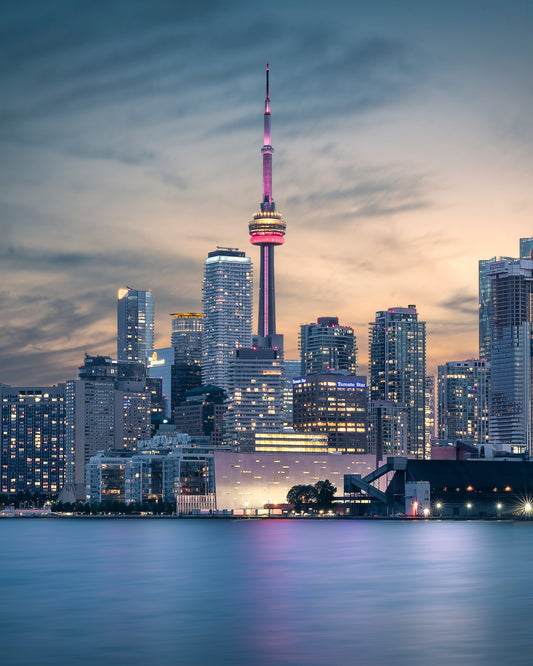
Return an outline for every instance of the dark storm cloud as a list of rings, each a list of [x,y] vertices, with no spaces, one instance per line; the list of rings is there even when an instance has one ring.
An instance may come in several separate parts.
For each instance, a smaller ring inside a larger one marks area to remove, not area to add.
[[[234,3],[227,8],[215,3],[199,3],[199,9],[163,3],[159,10],[136,3],[114,3],[103,5],[88,4],[74,11],[71,3],[47,3],[48,13],[37,6],[35,13],[25,12],[25,19],[13,9],[6,18],[4,31],[0,33],[0,63],[6,63],[3,73],[5,98],[1,109],[3,133],[23,121],[42,120],[43,116],[83,111],[109,104],[126,105],[140,99],[150,106],[151,121],[169,113],[171,107],[175,118],[197,113],[222,99],[238,113],[238,106],[251,98],[241,55],[243,51],[257,54],[258,63],[264,60],[264,20],[244,3]],[[279,59],[294,62],[291,71],[276,70],[275,89],[285,104],[277,107],[278,121],[285,131],[296,132],[307,116],[316,119],[332,114],[352,113],[385,104],[410,91],[423,76],[419,58],[413,49],[400,42],[379,36],[361,39],[329,19],[317,28],[302,15],[298,17],[298,31],[274,11],[269,19],[269,32],[276,35],[275,50]],[[243,128],[242,120],[225,120],[209,132]],[[143,114],[133,106],[127,109],[128,115]]]
[[[359,182],[351,187],[327,189],[317,187],[307,196],[293,196],[288,198],[288,206],[299,206],[312,204],[315,211],[327,210],[328,221],[331,226],[337,229],[348,226],[356,219],[360,220],[376,218],[386,218],[431,208],[434,204],[430,197],[431,185],[428,179],[420,176],[402,177],[387,175],[377,179]],[[322,226],[323,218],[307,221],[309,227]],[[356,182],[360,179],[356,176],[347,174],[346,178]]]
[[[469,315],[477,315],[478,305],[478,299],[477,294],[459,292],[452,295],[448,298],[439,302],[438,305],[442,308],[449,310],[455,313],[461,313]]]
[[[5,264],[11,264],[10,270],[30,271],[28,270],[40,271],[44,268],[55,268],[61,271],[68,271],[73,267],[101,269],[106,269],[110,272],[119,269],[134,267],[138,269],[149,266],[156,261],[152,256],[141,251],[122,250],[118,252],[61,251],[17,245],[0,248],[0,260]],[[174,267],[178,266],[185,271],[192,271],[198,269],[202,259],[197,260],[186,256],[180,256],[170,250],[166,257],[164,252],[160,250],[157,260],[158,270],[163,270],[168,267]]]

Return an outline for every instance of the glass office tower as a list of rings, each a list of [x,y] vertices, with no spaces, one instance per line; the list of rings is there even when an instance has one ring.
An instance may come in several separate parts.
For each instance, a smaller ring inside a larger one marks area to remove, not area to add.
[[[208,254],[205,264],[203,287],[203,312],[202,363],[202,383],[218,386],[227,392],[229,388],[228,374],[230,361],[235,357],[235,348],[252,347],[252,301],[253,279],[251,261],[243,252],[233,248],[218,248]]]
[[[531,404],[532,369],[531,364],[533,293],[533,260],[507,260],[491,263],[487,272],[490,282],[491,381],[490,385],[489,441],[498,448],[515,452],[531,452],[532,415]]]
[[[425,322],[419,322],[415,305],[410,305],[406,308],[397,307],[376,313],[375,322],[370,324],[370,368],[371,400],[389,401],[403,404],[407,410],[407,452],[420,458],[425,458],[428,450],[425,433],[425,384],[426,350]]]
[[[139,291],[127,287],[119,289],[117,305],[117,357],[119,361],[135,361],[146,364],[153,351],[154,341],[154,308],[151,290]]]

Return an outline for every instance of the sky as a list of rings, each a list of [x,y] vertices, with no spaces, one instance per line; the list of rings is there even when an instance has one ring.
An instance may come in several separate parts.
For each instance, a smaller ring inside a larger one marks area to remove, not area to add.
[[[338,316],[341,323],[355,327],[362,373],[367,372],[368,324],[379,310],[416,304],[420,319],[427,322],[427,372],[435,374],[436,364],[478,356],[477,260],[497,255],[518,256],[519,237],[533,236],[533,39],[533,2],[479,0],[445,3],[438,0],[293,2],[139,1],[25,0],[3,4],[0,24],[0,382],[15,385],[45,385],[74,378],[85,353],[116,356],[116,296],[121,286],[152,290],[156,311],[156,346],[170,345],[170,312],[200,311],[204,259],[217,245],[237,247],[251,255],[257,276],[260,254],[249,244],[248,225],[262,198],[261,163],[265,62],[269,61],[274,158],[273,195],[287,225],[286,244],[276,249],[277,330],[285,335],[286,357],[296,359],[299,327],[321,316]]]

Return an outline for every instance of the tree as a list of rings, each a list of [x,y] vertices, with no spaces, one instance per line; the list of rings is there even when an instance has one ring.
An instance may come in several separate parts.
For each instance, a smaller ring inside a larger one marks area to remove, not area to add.
[[[324,481],[319,481],[314,485],[296,485],[291,488],[287,495],[287,502],[294,505],[294,510],[300,512],[304,509],[311,511],[316,511],[320,510],[327,511],[332,508],[334,496],[338,489],[327,479]]]
[[[287,502],[294,505],[295,511],[300,512],[305,508],[309,508],[309,505],[316,502],[316,491],[314,486],[310,485],[296,485],[291,488],[287,494]]]
[[[316,494],[316,504],[318,509],[326,511],[330,510],[333,506],[333,502],[337,489],[327,478],[325,481],[318,481],[314,486]]]

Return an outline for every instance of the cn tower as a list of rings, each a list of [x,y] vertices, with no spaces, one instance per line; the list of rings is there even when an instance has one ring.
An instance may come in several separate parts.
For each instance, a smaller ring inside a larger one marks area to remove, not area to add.
[[[276,335],[275,300],[274,265],[274,246],[283,244],[286,226],[282,219],[281,214],[275,211],[275,205],[272,195],[272,155],[274,150],[271,144],[271,139],[269,85],[269,66],[267,62],[266,67],[266,91],[264,121],[264,144],[261,150],[263,158],[263,197],[260,207],[260,212],[254,214],[253,219],[249,224],[250,241],[252,245],[259,245],[261,255],[258,325],[258,335],[262,342],[263,346],[273,346],[282,337]]]

